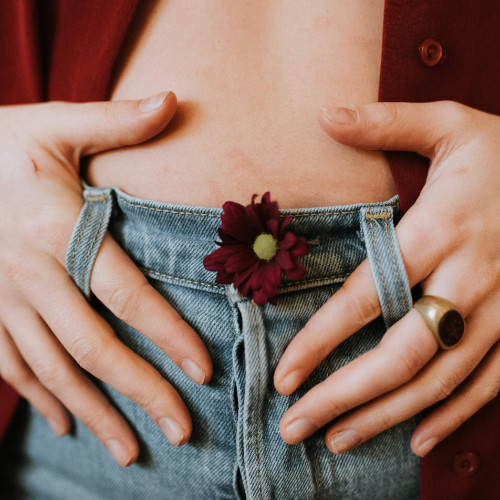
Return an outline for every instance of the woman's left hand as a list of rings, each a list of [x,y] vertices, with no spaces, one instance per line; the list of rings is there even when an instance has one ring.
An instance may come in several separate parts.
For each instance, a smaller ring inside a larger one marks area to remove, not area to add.
[[[500,118],[450,101],[428,103],[376,103],[349,109],[339,108],[325,110],[320,118],[322,127],[334,139],[344,144],[367,149],[415,151],[431,160],[427,181],[417,201],[402,218],[396,230],[411,287],[421,283],[423,294],[443,297],[453,303],[465,319],[466,331],[460,345],[448,351],[439,350],[435,339],[418,312],[414,308],[387,331],[378,346],[338,370],[308,392],[286,412],[281,421],[280,432],[286,442],[292,444],[299,442],[321,427],[336,419],[326,432],[326,444],[333,453],[345,452],[439,401],[445,401],[420,422],[412,437],[411,446],[415,454],[423,456],[499,393],[500,384]],[[380,314],[380,306],[368,262],[364,261],[351,275],[342,287],[310,320],[289,345],[279,363],[274,376],[275,387],[282,395],[289,395],[299,387],[319,363],[340,343]]]

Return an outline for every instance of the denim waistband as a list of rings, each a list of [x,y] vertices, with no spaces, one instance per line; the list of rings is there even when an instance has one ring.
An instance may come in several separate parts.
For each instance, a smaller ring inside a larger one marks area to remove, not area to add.
[[[216,274],[205,270],[202,259],[215,249],[222,209],[180,205],[141,199],[127,194],[115,187],[99,188],[84,186],[85,204],[76,225],[67,252],[67,268],[83,292],[88,296],[91,269],[101,241],[107,229],[148,277],[217,293],[226,293],[227,287],[215,282]],[[354,269],[368,256],[374,276],[386,324],[389,326],[407,312],[411,304],[411,297],[404,268],[395,237],[394,224],[399,215],[399,202],[397,196],[382,203],[364,203],[340,206],[281,210],[280,214],[292,217],[290,229],[308,240],[310,252],[302,261],[307,271],[305,279],[299,282],[283,279],[280,294],[323,284],[327,285],[343,282]]]

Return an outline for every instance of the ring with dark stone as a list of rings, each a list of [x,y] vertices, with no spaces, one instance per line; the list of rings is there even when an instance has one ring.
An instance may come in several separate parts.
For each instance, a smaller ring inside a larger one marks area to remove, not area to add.
[[[465,321],[454,305],[450,302],[440,297],[429,295],[424,295],[414,303],[414,307],[420,314],[433,334],[440,347],[448,350],[454,348],[460,341],[463,337],[465,330]]]

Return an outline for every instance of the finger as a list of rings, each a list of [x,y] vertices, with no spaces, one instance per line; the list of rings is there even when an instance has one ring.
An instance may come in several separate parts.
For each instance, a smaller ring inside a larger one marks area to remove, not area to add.
[[[138,457],[138,443],[124,419],[74,363],[54,337],[41,318],[30,307],[11,307],[7,313],[2,312],[17,347],[43,386],[58,398],[106,447],[120,465],[125,466],[130,465]]]
[[[65,435],[69,432],[71,423],[70,417],[68,413],[61,403],[41,384],[32,371],[26,364],[4,326],[0,324],[0,377],[9,383],[18,393],[32,404],[47,421],[55,434],[59,436]]]
[[[285,351],[277,366],[274,376],[274,384],[279,393],[289,395],[301,385],[323,359],[338,345],[344,340],[380,315],[380,305],[368,261],[364,261],[349,277],[340,289],[311,318],[304,327],[294,338]]]
[[[341,288],[320,309],[294,338],[285,351],[275,371],[274,382],[276,388],[282,395],[289,395],[300,386],[321,361],[340,343],[380,315],[380,304],[369,263],[366,259],[349,277]],[[456,241],[456,236],[452,226],[446,224],[444,230],[442,223],[434,222],[435,217],[429,209],[415,207],[409,211],[397,226],[397,234],[410,288],[426,279],[445,257],[451,253]],[[441,289],[426,292],[446,297],[452,302],[455,288],[451,287]],[[451,278],[447,281],[455,283],[455,279]]]
[[[450,396],[442,405],[423,420],[417,427],[412,437],[411,444],[412,450],[418,455],[422,457],[429,453],[435,445],[447,437],[484,406],[498,396],[500,389],[500,342],[497,342],[475,372],[463,386],[460,390]]]
[[[308,392],[284,414],[280,424],[280,431],[283,438],[287,443],[292,444],[299,442],[336,417],[409,381],[434,354],[438,347],[431,333],[423,332],[425,325],[416,311],[412,311],[389,330],[390,336],[382,341],[379,345],[338,370]]]
[[[451,399],[459,397],[464,409],[469,405],[469,401],[461,396],[463,387],[458,387],[475,369],[491,348],[493,342],[492,335],[479,337],[473,332],[484,331],[486,324],[482,319],[476,317],[471,322],[467,338],[451,351],[440,351],[415,378],[408,383],[350,413],[332,426],[326,433],[326,442],[330,450],[336,453],[341,453],[358,445],[385,430],[405,420],[451,395]],[[493,394],[494,385],[498,383],[498,372],[493,379],[489,378],[489,389],[481,392]],[[475,384],[476,371],[465,384]],[[453,418],[451,422],[442,424],[452,427],[460,424]],[[415,436],[412,440],[413,446],[425,443],[423,438],[417,442]],[[482,399],[484,405],[487,398],[485,394],[473,399]]]
[[[319,116],[320,123],[325,132],[338,142],[349,145],[368,149],[413,151],[432,159],[441,148],[450,149],[456,148],[470,136],[474,129],[471,123],[476,115],[471,108],[452,101],[437,101],[426,103],[389,102],[372,103],[363,106],[344,108],[323,108]]]
[[[36,113],[39,119],[37,125],[43,125],[43,137],[49,137],[52,143],[56,143],[58,151],[75,151],[77,157],[98,153],[109,149],[138,144],[156,135],[163,130],[170,121],[175,113],[177,104],[175,94],[171,92],[163,92],[143,100],[79,103],[53,102],[37,108]]]
[[[192,425],[188,410],[177,392],[153,367],[121,342],[103,318],[96,313],[76,287],[66,271],[55,261],[47,261],[42,274],[36,269],[31,270],[39,287],[28,291],[29,301],[40,314],[71,356],[84,369],[142,407],[159,426],[172,444],[178,446],[186,443],[191,433]],[[50,290],[50,294],[39,292]]]
[[[118,317],[148,337],[159,347],[193,380],[200,385],[208,382],[212,374],[212,364],[206,348],[200,338],[192,329],[149,283],[144,275],[128,256],[110,236],[106,235],[95,264],[91,284],[91,289],[101,302]]]

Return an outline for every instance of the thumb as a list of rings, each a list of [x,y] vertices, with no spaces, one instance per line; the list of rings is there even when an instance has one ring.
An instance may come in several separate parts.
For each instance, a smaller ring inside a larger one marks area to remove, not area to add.
[[[51,102],[46,105],[42,122],[43,135],[49,134],[52,143],[61,148],[63,152],[69,149],[71,153],[79,157],[97,153],[120,147],[139,144],[155,136],[163,130],[175,114],[177,103],[175,94],[171,92],[163,92],[142,100],[130,100],[83,103]]]
[[[366,149],[412,151],[432,159],[443,146],[455,146],[472,129],[470,128],[473,109],[453,101],[438,101],[426,103],[389,102],[373,103],[358,107],[338,108],[322,108],[319,117],[320,124],[327,134],[340,143]]]

